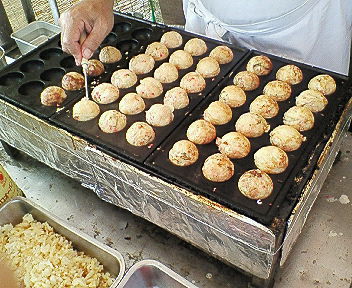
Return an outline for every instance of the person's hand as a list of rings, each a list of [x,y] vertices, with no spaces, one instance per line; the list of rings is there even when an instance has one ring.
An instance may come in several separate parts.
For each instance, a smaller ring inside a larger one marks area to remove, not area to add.
[[[82,57],[89,59],[107,35],[111,30],[114,22],[113,15],[113,0],[82,0],[71,8],[63,13],[59,19],[59,23],[62,28],[61,39],[61,44],[64,51],[73,55],[77,65],[81,64]]]

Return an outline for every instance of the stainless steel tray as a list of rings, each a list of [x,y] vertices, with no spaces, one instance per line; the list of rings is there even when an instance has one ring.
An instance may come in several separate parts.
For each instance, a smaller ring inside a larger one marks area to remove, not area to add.
[[[117,287],[118,288],[183,288],[197,288],[197,287],[164,265],[157,261],[153,260],[144,260],[139,262],[132,266],[123,279]]]
[[[22,54],[25,54],[36,48],[56,35],[60,33],[61,30],[59,26],[49,23],[42,21],[33,21],[23,28],[11,34],[11,38],[15,40]]]
[[[125,271],[125,264],[122,255],[117,251],[97,241],[93,238],[72,227],[68,224],[26,198],[21,197],[17,197],[12,200],[0,208],[0,225],[8,224],[10,223],[14,225],[19,224],[22,220],[23,216],[28,213],[32,214],[34,219],[41,222],[46,222],[54,228],[57,233],[65,237],[71,241],[75,249],[82,251],[88,255],[97,259],[104,267],[106,272],[109,272],[115,279],[110,288],[116,287],[116,286],[121,280]]]

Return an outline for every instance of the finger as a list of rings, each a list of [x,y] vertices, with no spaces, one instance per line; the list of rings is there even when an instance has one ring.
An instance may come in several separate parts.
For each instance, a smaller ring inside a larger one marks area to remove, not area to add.
[[[77,66],[80,66],[81,64],[82,59],[81,46],[79,42],[80,41],[76,41],[67,46],[66,47],[66,51],[64,50],[66,52],[70,54],[75,58],[75,62]]]
[[[74,56],[77,65],[81,65],[80,64],[82,57],[81,49],[81,45],[79,41],[81,33],[81,31],[84,31],[84,23],[80,21],[75,21],[71,19],[62,19],[66,21],[64,22],[62,29],[62,49],[70,54]]]
[[[95,24],[91,30],[91,31],[87,36],[87,37],[83,43],[82,48],[82,53],[83,57],[88,59],[92,56],[94,52],[99,46],[102,42],[107,34],[108,34],[108,30],[106,29],[101,25]]]

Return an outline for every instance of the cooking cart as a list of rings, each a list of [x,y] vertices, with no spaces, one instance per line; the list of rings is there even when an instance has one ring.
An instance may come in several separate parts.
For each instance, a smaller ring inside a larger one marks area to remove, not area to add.
[[[61,109],[42,107],[39,100],[39,93],[46,86],[58,83],[65,72],[77,70],[71,57],[61,51],[59,37],[55,37],[0,72],[0,137],[3,141],[71,177],[94,191],[101,199],[128,210],[167,230],[211,255],[253,276],[253,285],[270,288],[276,269],[285,262],[294,243],[301,231],[310,210],[334,161],[351,119],[350,83],[348,78],[299,63],[269,55],[274,64],[274,71],[263,83],[271,80],[277,69],[287,63],[297,64],[308,77],[293,95],[306,88],[309,79],[317,74],[328,73],[334,77],[338,85],[336,95],[329,99],[328,113],[322,114],[317,135],[297,158],[296,164],[281,184],[286,193],[277,192],[270,201],[244,204],[235,199],[228,199],[216,193],[216,189],[224,191],[222,186],[205,189],[196,189],[203,186],[186,179],[182,179],[180,174],[158,162],[165,155],[169,142],[177,139],[187,123],[195,117],[200,117],[202,109],[217,97],[219,92],[248,61],[252,56],[263,53],[230,46],[235,53],[234,61],[226,67],[222,67],[223,75],[207,83],[209,89],[203,95],[191,96],[191,106],[185,115],[178,114],[173,129],[157,131],[156,141],[151,147],[139,150],[129,150],[101,135],[99,131],[74,124],[69,116],[73,104],[81,98],[83,92],[71,93]],[[148,43],[159,37],[170,28],[116,13],[114,30],[102,45],[117,45],[127,57],[121,67],[128,64],[128,57],[143,51]],[[204,38],[209,47],[219,45],[219,42]],[[180,31],[185,39],[193,37],[190,33]],[[101,78],[102,83],[108,78]]]

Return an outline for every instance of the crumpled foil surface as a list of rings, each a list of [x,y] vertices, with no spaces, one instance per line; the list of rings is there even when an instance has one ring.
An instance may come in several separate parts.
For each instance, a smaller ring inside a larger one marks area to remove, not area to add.
[[[172,184],[108,155],[86,141],[52,125],[0,99],[0,139],[53,168],[79,181],[85,186],[93,190],[101,199],[123,208],[167,230],[209,254],[228,264],[239,268],[257,277],[265,279],[269,278],[274,269],[280,250],[287,240],[287,254],[298,236],[304,223],[307,213],[314,202],[301,200],[297,205],[304,212],[295,214],[290,218],[289,235],[282,243],[283,235],[275,235],[271,229],[251,219],[224,207],[213,201]],[[310,195],[311,188],[306,193]]]

